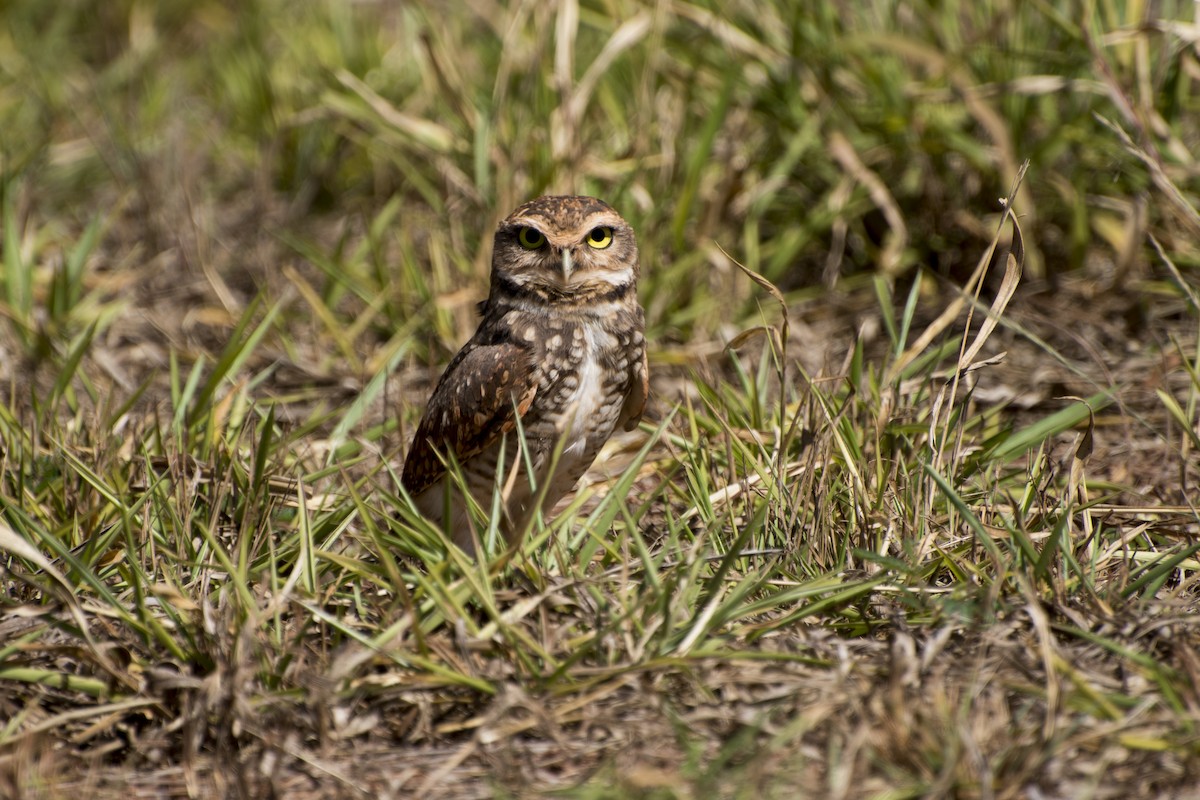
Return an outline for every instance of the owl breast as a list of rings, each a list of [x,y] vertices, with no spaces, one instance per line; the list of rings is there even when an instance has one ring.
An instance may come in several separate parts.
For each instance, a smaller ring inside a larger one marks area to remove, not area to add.
[[[571,329],[571,343],[563,343],[563,356],[556,381],[551,379],[551,400],[548,416],[563,444],[554,486],[566,492],[589,467],[601,447],[614,430],[624,396],[628,391],[628,360],[622,356],[618,339],[595,323],[585,323]]]

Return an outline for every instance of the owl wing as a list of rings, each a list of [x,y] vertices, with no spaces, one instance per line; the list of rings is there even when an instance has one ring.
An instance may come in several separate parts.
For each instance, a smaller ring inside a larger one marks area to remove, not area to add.
[[[416,495],[437,481],[445,472],[443,460],[452,455],[460,464],[483,451],[516,426],[516,419],[528,412],[538,387],[529,350],[510,342],[474,345],[468,344],[452,361],[441,378],[428,404],[406,458],[401,481],[411,495]]]
[[[626,396],[621,411],[618,423],[624,430],[631,431],[636,427],[642,416],[649,394],[647,353],[644,348],[633,374],[630,391]]]

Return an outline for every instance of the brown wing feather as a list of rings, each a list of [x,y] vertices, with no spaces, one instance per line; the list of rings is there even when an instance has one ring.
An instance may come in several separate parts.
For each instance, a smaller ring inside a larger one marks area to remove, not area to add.
[[[515,428],[517,416],[527,413],[536,392],[537,384],[529,352],[517,344],[503,342],[478,345],[469,343],[452,361],[441,378],[429,402],[405,461],[402,482],[410,494],[416,495],[438,480],[445,471],[442,459],[450,452],[461,463],[484,450],[505,433]]]
[[[647,352],[643,350],[641,358],[634,372],[630,390],[625,399],[619,419],[619,425],[626,431],[631,431],[636,427],[642,416],[649,393]]]

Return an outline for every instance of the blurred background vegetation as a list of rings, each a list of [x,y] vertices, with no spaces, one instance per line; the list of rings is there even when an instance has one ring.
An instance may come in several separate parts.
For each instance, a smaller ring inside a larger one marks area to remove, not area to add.
[[[1021,161],[1031,162],[1018,202],[1029,249],[1028,275],[1050,279],[1088,269],[1118,289],[1145,275],[1144,231],[1152,231],[1184,269],[1196,265],[1197,64],[1191,2],[990,0],[986,3],[893,0],[858,3],[724,2],[400,2],[6,1],[0,38],[0,177],[10,249],[19,240],[27,276],[6,273],[7,317],[31,332],[32,296],[48,293],[60,255],[94,224],[97,271],[159,258],[159,274],[211,268],[229,285],[228,303],[280,283],[281,257],[262,243],[280,241],[324,271],[316,286],[327,299],[356,295],[342,310],[353,318],[373,306],[372,334],[385,339],[396,325],[438,332],[440,360],[471,325],[466,301],[485,292],[490,229],[497,218],[526,198],[549,192],[592,193],[614,202],[638,229],[647,266],[644,288],[656,341],[686,343],[757,311],[750,294],[715,244],[787,290],[813,289],[868,272],[900,277],[920,268],[961,280],[990,238]],[[78,264],[71,296],[60,299],[54,324],[98,282]]]

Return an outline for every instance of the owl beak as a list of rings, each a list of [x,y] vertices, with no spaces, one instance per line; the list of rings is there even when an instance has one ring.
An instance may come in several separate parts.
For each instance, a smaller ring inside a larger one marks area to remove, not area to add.
[[[569,249],[564,248],[562,252],[562,271],[563,283],[566,284],[570,282],[570,277],[574,269],[571,253]]]

